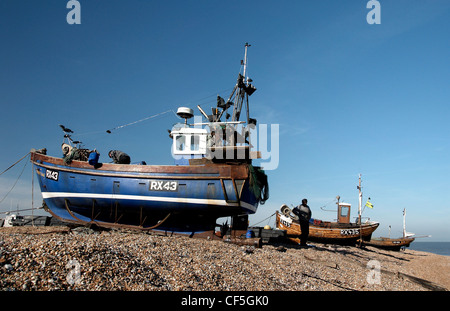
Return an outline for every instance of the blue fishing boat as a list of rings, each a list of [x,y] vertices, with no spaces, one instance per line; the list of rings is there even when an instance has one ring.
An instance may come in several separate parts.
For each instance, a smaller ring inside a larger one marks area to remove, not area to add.
[[[242,62],[244,74],[239,74],[236,85],[227,101],[218,96],[217,107],[212,108],[212,114],[208,115],[198,106],[206,121],[199,124],[187,124],[188,120],[193,116],[193,109],[180,107],[176,113],[186,121],[171,129],[170,134],[173,142],[171,153],[175,161],[173,165],[117,164],[100,162],[96,151],[77,148],[70,136],[71,130],[61,126],[69,143],[62,146],[66,157],[55,157],[47,155],[45,148],[38,150],[32,149],[30,158],[37,175],[44,203],[44,208],[55,217],[69,223],[106,227],[127,228],[202,236],[211,236],[215,231],[217,219],[223,217],[232,217],[232,226],[244,229],[248,226],[248,215],[255,213],[259,204],[263,204],[268,198],[268,185],[266,173],[259,167],[252,165],[252,160],[260,156],[259,151],[254,151],[248,139],[250,130],[245,125],[256,125],[256,120],[250,118],[248,114],[249,97],[256,89],[246,75],[247,54],[248,44],[245,44],[245,57]],[[241,109],[246,106],[247,120],[240,122]],[[221,121],[221,117],[226,117],[226,121]],[[78,157],[72,157],[77,151]],[[227,112],[232,107],[232,114]],[[242,132],[237,131],[238,125]]]

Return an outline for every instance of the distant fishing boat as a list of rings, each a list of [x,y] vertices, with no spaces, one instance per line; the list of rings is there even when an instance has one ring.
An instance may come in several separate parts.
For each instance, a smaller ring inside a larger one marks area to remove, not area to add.
[[[371,246],[383,249],[390,250],[398,251],[403,247],[409,247],[409,245],[416,239],[411,237],[399,238],[395,238],[379,237],[377,238],[373,238],[369,241],[363,241],[362,244],[364,245]]]
[[[61,125],[68,143],[64,146],[70,150],[78,150],[85,157],[81,159],[68,161],[64,158],[46,155],[46,149],[31,150],[31,159],[38,178],[46,210],[55,217],[66,222],[87,225],[91,224],[103,227],[130,228],[144,230],[156,230],[167,233],[177,233],[200,236],[211,236],[215,231],[217,218],[232,217],[232,227],[246,229],[248,225],[248,215],[256,213],[259,203],[263,204],[268,198],[268,185],[266,173],[259,167],[252,165],[252,160],[259,157],[259,152],[253,151],[247,139],[249,135],[248,127],[241,134],[236,131],[237,125],[256,124],[256,120],[250,118],[248,98],[256,89],[246,75],[248,45],[246,43],[243,64],[243,75],[239,74],[236,85],[227,101],[218,96],[217,107],[212,109],[212,115],[208,115],[198,106],[199,110],[207,119],[206,123],[188,125],[186,121],[194,115],[192,109],[184,107],[178,109],[177,114],[185,120],[184,124],[180,124],[169,132],[172,139],[172,154],[175,160],[175,165],[152,165],[100,163],[98,152],[74,147],[74,142],[71,138],[71,130]],[[247,121],[239,121],[242,108],[246,106]],[[215,131],[216,137],[211,145],[211,131]],[[231,106],[233,111],[231,116],[227,111]],[[226,117],[227,121],[221,121],[222,116]]]
[[[371,221],[361,222],[361,206],[362,202],[361,183],[361,175],[359,178],[359,206],[358,221],[354,223],[350,223],[350,216],[351,204],[342,202],[339,202],[339,195],[338,198],[338,210],[337,214],[338,218],[336,222],[319,220],[311,218],[310,223],[308,240],[322,243],[345,244],[355,244],[358,239],[366,240],[370,240],[372,234],[379,226],[378,222]],[[298,216],[292,214],[292,210],[287,205],[283,204],[280,209],[281,213],[276,210],[276,227],[282,230],[286,230],[286,237],[294,243],[300,243],[301,229]]]
[[[363,246],[364,245],[376,247],[382,249],[398,251],[404,248],[409,247],[411,243],[415,240],[415,233],[406,232],[406,208],[403,211],[403,236],[399,238],[381,237],[373,238],[368,241],[362,241]]]

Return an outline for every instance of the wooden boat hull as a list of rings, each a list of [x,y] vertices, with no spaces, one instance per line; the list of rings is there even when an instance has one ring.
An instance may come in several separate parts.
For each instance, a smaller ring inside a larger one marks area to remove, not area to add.
[[[217,218],[223,217],[252,214],[256,212],[260,200],[253,192],[250,179],[251,175],[249,164],[233,165],[221,164],[180,166],[101,164],[94,166],[84,161],[73,161],[68,165],[60,158],[53,157],[31,151],[31,158],[40,186],[45,205],[52,215],[66,222],[82,224],[93,224],[104,227],[124,227],[148,230],[152,229],[169,232],[191,234],[214,230]]]
[[[414,238],[399,238],[395,239],[383,237],[379,238],[374,238],[369,241],[363,241],[363,245],[371,246],[383,249],[390,250],[398,251],[403,247],[409,247],[411,243],[416,239]]]
[[[357,240],[361,238],[364,240],[370,240],[372,233],[378,228],[379,224],[378,222],[372,222],[364,223],[361,225],[353,223],[345,224],[341,224],[334,222],[325,222],[316,220],[310,223],[308,241],[312,241],[324,243],[343,244],[355,244]],[[299,222],[276,211],[276,227],[283,230],[286,230],[286,235],[288,239],[295,243],[299,243],[300,241],[301,230]]]

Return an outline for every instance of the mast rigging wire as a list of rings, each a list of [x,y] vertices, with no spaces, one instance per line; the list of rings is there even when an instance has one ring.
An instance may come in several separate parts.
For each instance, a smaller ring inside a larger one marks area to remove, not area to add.
[[[329,212],[336,212],[336,210],[332,210],[324,209],[327,205],[336,201],[335,199],[331,201],[320,207],[321,210]]]
[[[256,225],[261,223],[267,220],[268,219],[269,219],[268,223],[269,223],[271,219],[275,214],[274,212],[273,214],[262,220],[250,226],[250,227],[252,226],[256,226]]]
[[[17,209],[13,211],[0,211],[0,214],[9,214],[13,212],[17,212],[28,211],[32,210],[30,211],[42,209],[44,208],[42,207],[33,208],[35,207],[31,208],[25,209]]]
[[[178,118],[180,118],[178,116],[173,109],[169,109],[169,110],[150,116],[133,122],[115,127],[111,129],[106,130],[106,131],[109,135],[114,130],[120,129],[125,127],[139,123],[156,117],[171,112]],[[214,102],[211,100],[205,101],[205,100],[215,96],[217,96],[218,93],[222,93],[230,90],[234,88],[228,88],[212,95],[210,95],[201,99],[194,101],[194,102],[193,106],[197,105],[197,103],[204,101],[206,102],[200,103],[202,104],[210,103]]]
[[[0,203],[2,203],[13,189],[22,175],[28,163],[28,161],[26,161],[24,166],[20,174],[9,191],[6,194],[0,201]],[[22,160],[25,157],[23,157],[9,168],[6,170],[8,170],[13,166]]]
[[[21,161],[31,153],[29,151],[28,153],[13,164],[1,173],[0,172],[0,176],[13,167],[18,163]]]
[[[106,132],[110,134],[111,132],[111,131],[115,130],[128,126],[133,125],[140,122],[156,117],[167,113],[172,112],[175,114],[175,112],[172,109],[165,111],[142,119],[126,124],[119,126],[116,127],[108,130]]]

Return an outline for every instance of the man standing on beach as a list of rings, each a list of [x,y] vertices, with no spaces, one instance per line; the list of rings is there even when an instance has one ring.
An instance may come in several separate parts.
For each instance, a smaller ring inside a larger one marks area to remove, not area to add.
[[[302,246],[306,247],[307,245],[307,241],[309,234],[309,220],[311,219],[312,213],[308,205],[307,204],[307,199],[303,199],[301,205],[296,207],[293,209],[293,213],[299,217],[299,220],[301,229],[300,242],[300,246]]]

